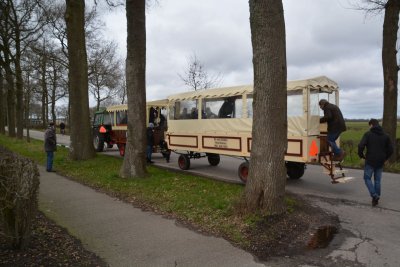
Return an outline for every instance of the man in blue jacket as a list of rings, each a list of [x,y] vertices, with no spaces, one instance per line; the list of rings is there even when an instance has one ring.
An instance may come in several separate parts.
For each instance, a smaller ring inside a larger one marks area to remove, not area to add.
[[[381,181],[384,163],[389,159],[393,152],[393,148],[392,143],[389,137],[383,130],[379,123],[377,119],[371,119],[369,122],[370,130],[365,133],[361,141],[358,146],[358,153],[359,157],[365,159],[364,176],[364,180],[369,192],[372,199],[372,205],[375,206],[377,205],[380,198],[381,192]],[[373,184],[371,178],[374,173],[374,182]],[[364,156],[364,151],[365,147],[367,150]]]

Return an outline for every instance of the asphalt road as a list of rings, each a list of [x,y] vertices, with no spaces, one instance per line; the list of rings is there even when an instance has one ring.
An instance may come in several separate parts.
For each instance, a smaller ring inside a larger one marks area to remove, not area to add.
[[[348,169],[346,176],[355,178],[347,183],[332,184],[329,176],[323,173],[323,168],[319,165],[307,165],[304,176],[298,180],[287,179],[287,190],[304,195],[311,195],[321,197],[342,199],[362,203],[369,203],[370,201],[367,190],[364,184],[363,175],[363,171],[359,169]],[[225,156],[221,156],[221,163],[217,166],[209,166],[207,158],[195,159],[191,159],[191,167],[187,172],[207,177],[234,183],[242,183],[237,174],[237,169],[244,160]],[[388,173],[384,173],[383,178],[382,193],[383,191],[382,200],[379,205],[384,208],[400,211],[400,207],[398,190],[400,189],[400,175]],[[170,163],[166,163],[165,159],[162,158],[161,154],[153,153],[153,159],[155,165],[176,170],[180,170],[177,163],[179,155],[172,153]],[[119,152],[115,149],[109,149],[102,153],[119,157]]]
[[[302,257],[278,259],[273,266],[390,266],[396,267],[400,266],[400,258],[398,254],[400,250],[400,193],[400,174],[384,173],[382,183],[382,196],[378,207],[371,207],[371,200],[369,196],[362,177],[364,171],[357,169],[350,169],[347,175],[356,178],[349,182],[342,184],[331,184],[330,177],[322,173],[322,167],[317,165],[308,165],[303,177],[298,180],[287,180],[287,190],[300,194],[309,199],[312,203],[338,215],[340,219],[342,230],[335,240],[326,250],[321,250],[314,258],[300,259]],[[242,183],[237,175],[237,169],[242,161],[231,157],[221,157],[221,163],[217,166],[211,167],[205,158],[201,159],[191,160],[191,167],[188,172],[211,178],[234,183]],[[166,163],[160,154],[153,154],[153,159],[158,166],[179,170],[176,154],[172,154],[170,163]],[[69,137],[57,135],[59,144],[69,145]],[[102,152],[105,154],[120,157],[115,147]],[[43,133],[31,131],[31,137],[43,139]],[[312,265],[299,265],[300,262],[306,262]]]

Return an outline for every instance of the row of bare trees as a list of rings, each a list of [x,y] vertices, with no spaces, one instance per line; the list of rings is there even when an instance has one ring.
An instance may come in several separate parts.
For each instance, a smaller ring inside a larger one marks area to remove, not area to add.
[[[35,117],[41,120],[43,128],[48,124],[48,120],[55,121],[59,115],[65,119],[69,114],[68,70],[69,66],[67,32],[66,22],[64,18],[66,10],[65,2],[61,1],[37,0],[0,0],[0,91],[1,95],[0,108],[0,131],[5,133],[5,127],[7,123],[9,135],[22,138],[24,125],[29,126],[28,120]],[[85,37],[88,41],[89,66],[90,70],[88,74],[90,92],[95,100],[98,110],[103,102],[124,94],[125,88],[123,80],[123,61],[117,54],[117,47],[114,42],[106,40],[102,34],[103,25],[100,21],[98,14],[94,8],[84,14],[85,24]],[[38,105],[42,108],[40,113],[33,112],[32,107]],[[63,109],[63,114],[58,114],[57,110]],[[60,108],[60,100],[66,108]]]

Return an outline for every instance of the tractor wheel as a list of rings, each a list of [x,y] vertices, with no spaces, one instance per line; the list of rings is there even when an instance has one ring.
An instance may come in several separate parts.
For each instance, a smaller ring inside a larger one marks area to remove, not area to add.
[[[180,168],[180,169],[184,170],[188,170],[190,167],[190,159],[188,155],[184,154],[183,154],[179,156],[178,160],[178,164]]]
[[[97,134],[93,136],[93,144],[96,151],[97,152],[102,152],[104,149],[104,138],[100,135],[102,134]]]

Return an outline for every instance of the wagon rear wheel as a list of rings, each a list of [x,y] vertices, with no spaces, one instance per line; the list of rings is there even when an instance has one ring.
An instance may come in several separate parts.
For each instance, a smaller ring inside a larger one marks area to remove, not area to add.
[[[190,159],[188,155],[184,154],[183,154],[179,156],[178,161],[179,168],[183,170],[188,170],[190,167]]]
[[[249,166],[249,162],[244,162],[242,163],[241,163],[238,169],[238,175],[242,182],[246,183],[248,178]]]

